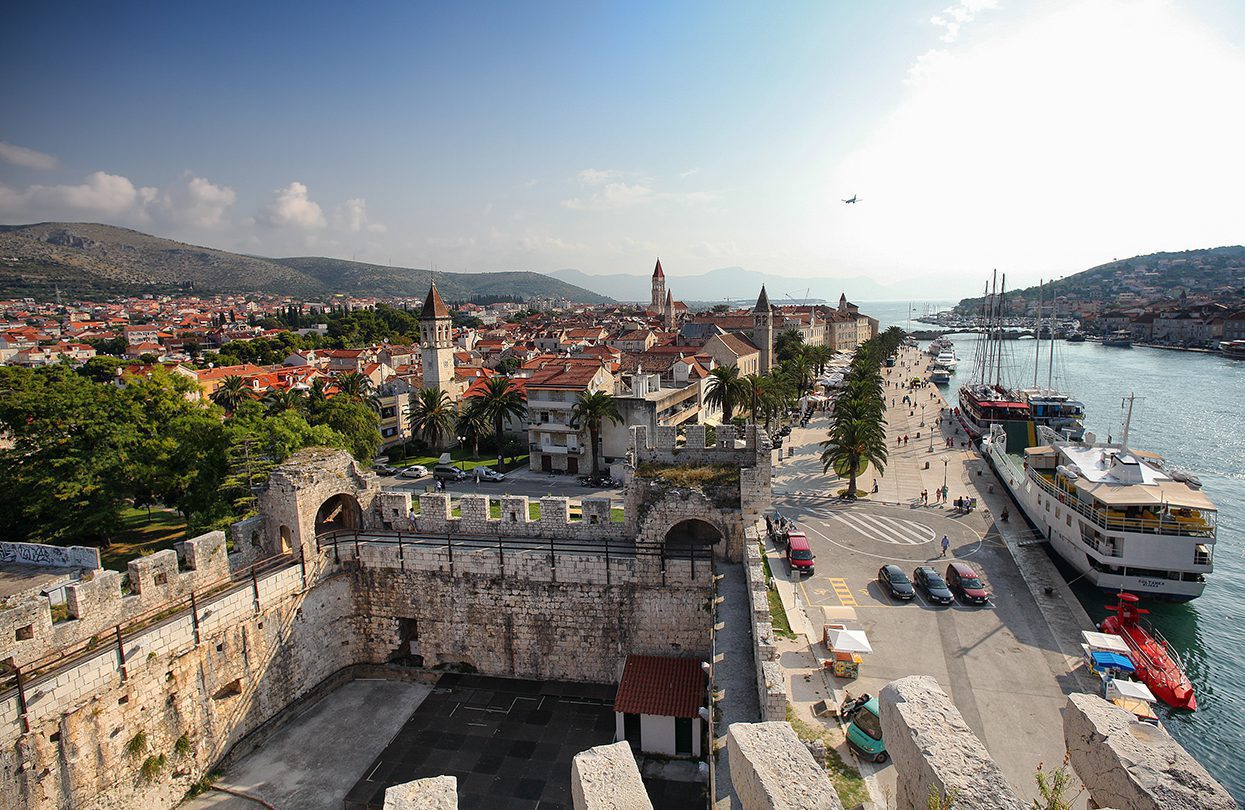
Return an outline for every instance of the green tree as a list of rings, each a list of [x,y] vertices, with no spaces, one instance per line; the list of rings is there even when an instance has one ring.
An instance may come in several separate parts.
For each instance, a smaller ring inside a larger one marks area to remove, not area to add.
[[[507,377],[498,376],[485,379],[481,392],[473,397],[483,416],[492,424],[499,468],[503,466],[503,433],[506,422],[510,420],[518,421],[525,419],[527,414],[526,397],[522,390]]]
[[[455,423],[455,409],[447,393],[438,387],[422,389],[414,395],[411,416],[411,425],[414,433],[434,448],[441,448],[453,434]]]
[[[345,447],[358,461],[370,463],[376,454],[381,442],[379,431],[379,417],[373,408],[361,401],[341,396],[331,398],[316,419],[316,424],[326,426],[341,435]]]
[[[780,363],[790,360],[801,352],[804,347],[804,339],[802,334],[798,329],[790,328],[780,333],[775,340],[775,352],[777,360]]]
[[[845,379],[846,386],[836,402],[827,439],[821,443],[823,471],[835,470],[837,474],[849,476],[849,483],[846,497],[853,500],[856,495],[856,479],[866,463],[871,463],[882,471],[888,458],[885,434],[885,398],[879,367],[880,346],[867,342],[859,348]]]
[[[730,423],[736,408],[747,395],[742,379],[736,366],[718,366],[710,372],[705,398],[706,404],[712,407],[720,408],[722,412],[722,422],[726,424]]]
[[[609,393],[599,391],[580,393],[572,409],[571,426],[577,429],[585,425],[589,431],[592,456],[592,478],[600,478],[599,461],[601,445],[600,436],[604,420],[609,420],[617,424],[623,423],[616,399]]]
[[[276,389],[268,391],[262,399],[270,414],[277,414],[287,411],[300,411],[305,403],[305,397],[298,389]]]
[[[114,382],[117,378],[117,372],[126,366],[127,362],[118,357],[103,355],[98,355],[89,359],[78,369],[78,373],[95,382]]]
[[[230,375],[225,377],[211,394],[210,399],[229,413],[233,413],[243,402],[252,398],[252,391],[244,379],[238,375]]]
[[[366,398],[372,387],[370,379],[356,371],[350,371],[337,376],[334,381],[340,395],[362,401]]]
[[[473,450],[473,459],[478,460],[480,440],[490,434],[492,428],[487,417],[476,399],[472,397],[460,412],[456,424],[456,433],[471,443]]]

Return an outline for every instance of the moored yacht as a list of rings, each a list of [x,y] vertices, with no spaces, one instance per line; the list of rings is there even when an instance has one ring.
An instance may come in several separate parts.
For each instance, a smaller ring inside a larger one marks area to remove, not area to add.
[[[1167,465],[1160,456],[1128,447],[1128,425],[1133,400],[1130,396],[1122,441],[1116,444],[1095,442],[1093,434],[1085,433],[1083,442],[1061,438],[1048,427],[1037,428],[1041,444],[1009,453],[1004,429],[995,426],[981,444],[983,451],[1024,512],[1055,551],[1087,580],[1109,592],[1127,591],[1166,600],[1185,601],[1202,595],[1206,577],[1213,569],[1213,548],[1216,541],[1216,507],[1202,490],[1197,477]]]

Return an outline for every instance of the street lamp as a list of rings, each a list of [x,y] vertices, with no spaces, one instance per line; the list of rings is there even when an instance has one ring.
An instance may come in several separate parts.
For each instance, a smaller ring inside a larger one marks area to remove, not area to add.
[[[944,482],[943,487],[945,492],[947,485],[947,471],[948,459],[944,457],[943,461],[944,465]]]
[[[922,414],[921,419],[919,426],[924,427],[925,425],[925,419],[924,415],[926,406],[922,404],[921,409]]]

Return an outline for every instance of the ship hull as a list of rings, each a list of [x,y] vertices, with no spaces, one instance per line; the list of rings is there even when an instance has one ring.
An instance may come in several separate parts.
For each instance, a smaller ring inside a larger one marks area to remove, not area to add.
[[[1053,510],[1049,508],[1052,502],[1049,495],[1030,481],[1024,467],[988,437],[981,444],[988,461],[1029,522],[1048,543],[1053,551],[1076,571],[1077,576],[1110,595],[1124,591],[1163,601],[1184,602],[1200,597],[1205,588],[1204,580],[1174,580],[1130,573],[1125,559],[1108,551],[1092,548],[1082,539],[1087,533],[1082,530],[1082,524],[1088,522],[1084,516],[1056,502]],[[1122,545],[1125,549],[1154,538],[1121,531]]]

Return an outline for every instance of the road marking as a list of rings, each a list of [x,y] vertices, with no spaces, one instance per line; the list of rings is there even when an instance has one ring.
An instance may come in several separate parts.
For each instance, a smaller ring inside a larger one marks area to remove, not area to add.
[[[851,607],[859,607],[858,603],[844,579],[840,578],[829,578],[829,582],[842,606]]]
[[[860,513],[833,513],[832,517],[868,539],[899,545],[919,545],[932,541],[937,534],[930,528],[917,522],[906,519]]]

